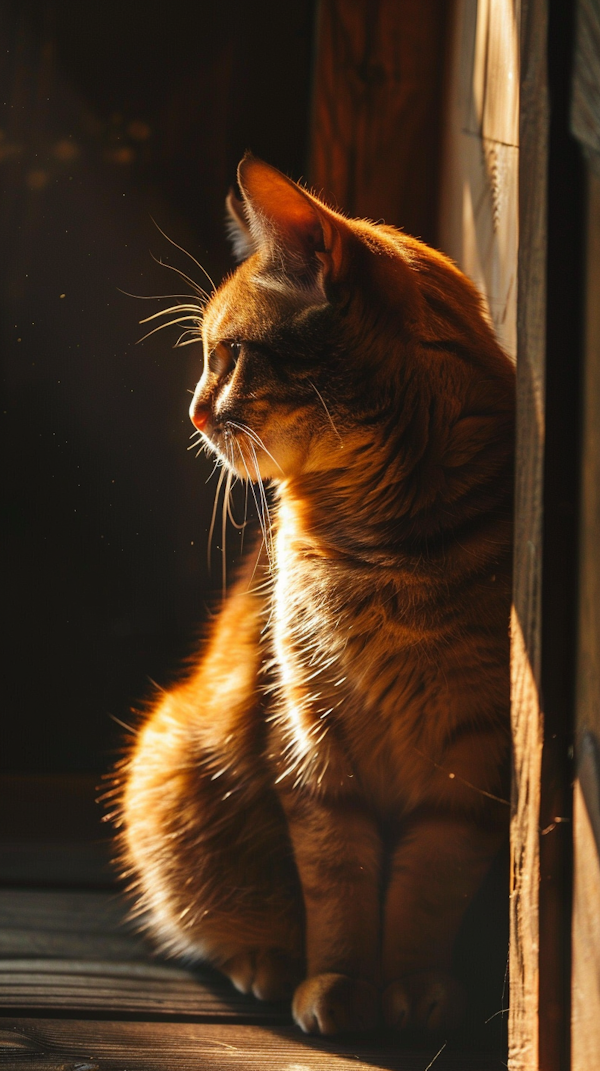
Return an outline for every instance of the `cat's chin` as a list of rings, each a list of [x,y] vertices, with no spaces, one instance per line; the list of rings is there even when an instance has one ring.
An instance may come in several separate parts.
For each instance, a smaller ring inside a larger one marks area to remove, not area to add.
[[[238,430],[226,425],[223,427],[208,428],[204,433],[204,437],[211,449],[223,463],[227,469],[243,480],[249,480],[254,483],[276,480],[280,481],[300,474],[306,468],[307,458],[307,451],[303,449],[301,444],[282,442],[279,436],[261,436],[246,425]]]
[[[253,483],[265,482],[274,479],[283,479],[286,474],[281,466],[268,457],[258,446],[251,452],[231,446],[231,439],[227,447],[224,442],[217,442],[212,438],[209,445],[225,469],[244,481],[248,480]]]

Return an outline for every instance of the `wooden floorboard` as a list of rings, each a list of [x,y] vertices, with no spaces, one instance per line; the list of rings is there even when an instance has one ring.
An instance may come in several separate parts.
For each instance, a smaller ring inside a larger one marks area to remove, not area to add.
[[[8,1060],[12,1054],[14,1067],[29,1071],[45,1070],[112,1071],[220,1071],[238,1070],[311,1071],[318,1069],[336,1071],[366,1071],[375,1067],[392,1071],[426,1071],[444,1043],[436,1039],[408,1050],[401,1042],[370,1037],[345,1043],[305,1038],[296,1029],[257,1026],[180,1023],[69,1021],[20,1019],[0,1026],[0,1050]],[[498,1057],[454,1051],[446,1044],[433,1065],[436,1071],[502,1071],[504,1066]]]
[[[0,888],[0,1068],[25,1071],[201,1071],[205,1069],[272,1069],[276,1071],[346,1071],[373,1068],[408,1071],[504,1071],[501,1056],[478,1050],[472,1035],[450,1038],[411,1038],[383,1032],[339,1041],[305,1038],[292,1023],[289,1006],[263,1003],[237,993],[218,972],[158,958],[137,931],[116,891],[25,888]]]
[[[227,1021],[290,1023],[289,1011],[285,1006],[260,1002],[242,996],[219,973],[208,968],[197,969],[156,957],[127,918],[125,905],[114,891],[105,893],[76,890],[0,889],[0,1016],[8,1011],[78,1013],[85,1012],[143,1015]]]

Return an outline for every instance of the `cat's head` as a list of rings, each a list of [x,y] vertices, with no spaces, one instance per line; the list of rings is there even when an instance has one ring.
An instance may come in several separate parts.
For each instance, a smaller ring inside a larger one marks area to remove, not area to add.
[[[480,315],[477,296],[457,270],[444,258],[394,229],[345,217],[265,163],[249,155],[243,159],[237,173],[242,199],[229,195],[229,229],[240,264],[212,296],[203,318],[204,369],[189,410],[193,424],[241,477],[283,478],[352,465],[351,458],[363,457],[371,442],[375,450],[410,424],[415,451],[423,451],[426,422],[413,416],[416,402],[428,409],[431,386],[424,371],[423,343],[466,335],[471,348],[479,330],[484,349],[494,343]],[[427,285],[434,298],[427,300]]]
[[[228,197],[229,230],[240,265],[214,294],[203,316],[204,369],[189,412],[194,424],[239,474],[254,477],[257,464],[262,477],[280,477],[327,467],[351,433],[356,407],[367,400],[361,382],[373,356],[363,352],[363,369],[356,368],[356,350],[369,341],[359,335],[369,333],[368,323],[359,324],[361,299],[354,282],[358,261],[373,260],[385,249],[374,249],[367,225],[347,220],[264,162],[247,155],[240,165],[238,176],[242,199]],[[363,266],[364,284],[370,285]]]

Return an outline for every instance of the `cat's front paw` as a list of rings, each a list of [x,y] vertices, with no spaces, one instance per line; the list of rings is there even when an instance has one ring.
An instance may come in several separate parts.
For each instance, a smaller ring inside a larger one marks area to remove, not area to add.
[[[221,969],[229,978],[237,990],[245,994],[252,994],[258,999],[270,1001],[289,1000],[303,972],[301,964],[285,953],[274,949],[242,951],[221,965]]]
[[[310,1034],[333,1035],[338,1033],[370,1029],[378,1024],[378,992],[370,982],[335,973],[323,973],[305,979],[296,990],[292,1006],[294,1019],[304,1032]]]
[[[440,971],[428,971],[413,974],[389,984],[383,993],[383,1011],[385,1024],[394,1029],[402,1029],[409,1027],[434,1031],[455,1028],[460,1024],[466,1007],[466,996],[460,983],[448,973]]]

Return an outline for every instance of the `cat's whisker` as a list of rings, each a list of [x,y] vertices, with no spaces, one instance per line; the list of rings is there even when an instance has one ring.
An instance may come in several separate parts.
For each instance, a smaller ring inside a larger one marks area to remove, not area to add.
[[[244,545],[244,541],[245,529],[247,524],[248,510],[248,486],[249,482],[247,479],[244,483],[245,483],[244,515],[244,523],[242,529],[240,550],[240,554],[243,553]]]
[[[246,471],[250,488],[254,501],[263,537],[263,540],[270,566],[272,565],[272,561],[271,544],[267,532],[267,519],[270,526],[270,517],[267,509],[267,518],[265,518],[262,500],[259,503],[254,486],[254,482],[249,472],[247,461],[243,452],[241,442],[236,439],[244,467]],[[251,439],[249,441],[251,448],[252,446]]]
[[[229,508],[229,497],[231,493],[231,487],[233,475],[232,469],[228,467],[223,499],[221,525],[221,536],[222,544],[221,548],[222,562],[222,597],[224,601],[226,596],[227,578],[226,531],[227,533],[227,520]]]
[[[244,433],[252,439],[274,463],[279,469],[283,476],[284,472],[281,466],[276,459],[266,447],[259,435],[247,425],[238,423],[231,420],[227,422],[233,427],[236,428]]]
[[[219,501],[221,488],[226,475],[226,468],[221,464],[221,470],[216,490],[208,536],[207,559],[208,568],[210,573],[211,560],[212,541],[216,519],[217,510]]]
[[[268,533],[268,542],[267,551],[270,562],[272,559],[272,528],[269,508],[263,481],[260,474],[256,452],[252,439],[250,437],[249,446],[252,454],[263,511],[265,522],[265,528]]]
[[[199,296],[203,298],[207,299],[211,296],[207,292],[196,284],[193,279],[176,267],[167,263],[151,254],[154,261],[160,266],[173,271],[186,281]]]
[[[197,336],[182,342],[179,339],[174,348],[182,348],[188,345],[201,343],[202,340],[200,335]],[[182,334],[181,338],[185,337]]]
[[[228,517],[232,525],[238,530],[243,530],[246,526],[246,516],[242,522],[237,522],[233,515],[231,501],[231,496],[227,505],[227,509]],[[232,486],[232,488],[235,484],[235,480]]]
[[[196,328],[187,328],[179,337],[172,348],[182,348],[187,345],[194,343],[198,344],[201,343],[201,337]],[[181,341],[187,337],[185,336],[190,334],[193,336],[185,341]]]
[[[143,295],[135,294],[125,291],[121,288],[117,287],[116,290],[126,296],[139,300],[154,300],[189,299],[190,295],[186,293],[184,294],[172,294],[150,295]]]
[[[221,458],[217,458],[214,463],[213,468],[206,481],[205,480],[205,485],[209,483],[213,476],[215,472],[219,467],[222,463],[220,459]],[[203,446],[208,445],[203,443]]]
[[[270,567],[271,565],[265,531],[262,521],[261,515],[256,498],[252,482],[240,441],[234,438],[234,442],[238,449],[246,474],[246,512],[247,510],[247,496],[249,486],[252,493],[257,511],[257,513],[262,532],[262,541],[258,551],[254,565],[248,584],[248,590],[251,587],[258,567],[263,546],[265,547]]]
[[[314,390],[322,404],[330,424],[340,443],[340,448],[343,448],[343,440],[335,424],[328,408],[322,395],[312,380],[308,379],[307,381]]]
[[[161,324],[154,328],[139,339],[137,340],[136,344],[139,344],[152,335],[166,328],[185,322],[185,319],[192,319],[189,315],[188,317],[180,318],[169,321],[167,323]]]
[[[243,429],[259,447],[274,463],[284,476],[284,471],[278,461],[268,449],[258,434],[250,428],[247,427]]]
[[[159,231],[168,242],[187,256],[203,273],[213,288],[213,293],[217,288],[213,280],[207,271],[191,253],[168,236],[160,227],[152,217],[152,221]]]
[[[201,313],[202,309],[197,304],[188,303],[184,304],[180,304],[164,309],[158,311],[145,318],[138,321],[141,325],[162,316],[172,312],[188,312]]]

